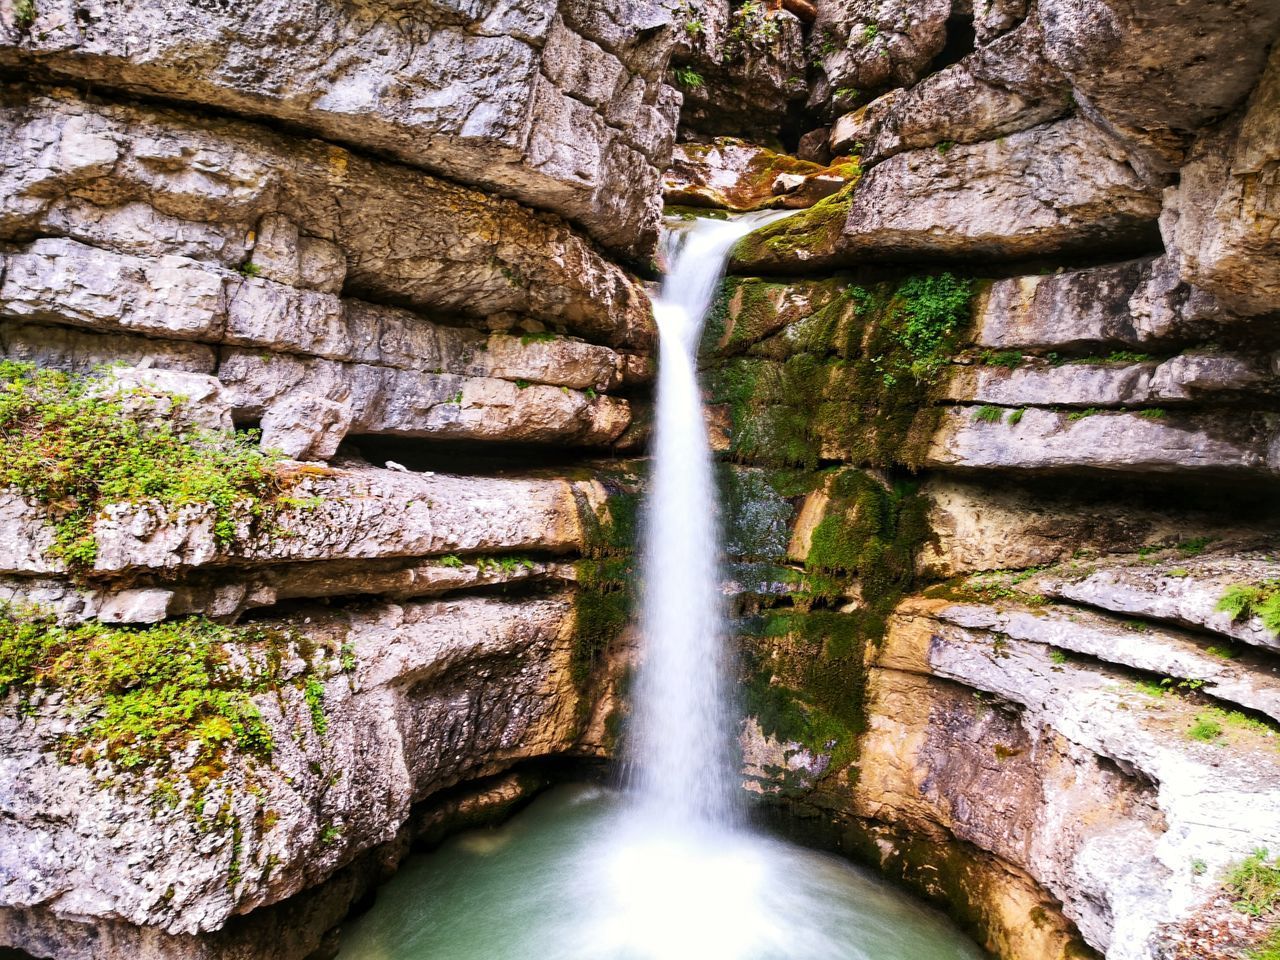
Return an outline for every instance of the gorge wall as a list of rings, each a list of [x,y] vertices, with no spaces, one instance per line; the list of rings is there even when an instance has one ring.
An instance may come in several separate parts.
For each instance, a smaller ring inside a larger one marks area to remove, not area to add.
[[[740,242],[703,342],[741,655],[746,783],[810,838],[846,850],[946,906],[998,957],[1235,958],[1267,939],[1269,923],[1234,911],[1221,875],[1259,847],[1280,850],[1278,537],[1280,289],[1280,7],[1265,0],[1132,4],[1117,0],[702,0],[244,3],[201,0],[0,0],[0,344],[3,348],[0,580],[0,942],[39,957],[316,958],[333,954],[332,929],[416,843],[510,807],[545,781],[551,761],[613,756],[624,716],[631,568],[654,338],[648,295],[663,196],[690,216],[779,205],[799,211]]]

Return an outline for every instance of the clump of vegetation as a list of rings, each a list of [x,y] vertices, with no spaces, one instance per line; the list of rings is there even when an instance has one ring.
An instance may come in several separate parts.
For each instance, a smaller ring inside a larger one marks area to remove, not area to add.
[[[990,423],[998,423],[1003,420],[1005,412],[1003,408],[996,406],[988,405],[984,405],[977,408],[972,415],[972,419],[977,422]]]
[[[15,0],[13,10],[15,22],[19,29],[27,29],[36,21],[37,13],[34,0]]]
[[[1023,362],[1024,358],[1021,352],[1014,350],[996,352],[988,350],[980,354],[980,359],[983,364],[990,366],[1000,366],[1012,370],[1018,368]]]
[[[1188,730],[1187,735],[1193,739],[1205,742],[1212,742],[1220,738],[1223,734],[1223,727],[1213,717],[1202,714],[1196,717],[1194,722]]]
[[[1259,585],[1233,585],[1226,590],[1217,603],[1216,609],[1229,614],[1233,622],[1239,622],[1257,616],[1265,628],[1280,636],[1280,580],[1268,580]]]
[[[314,730],[322,736],[327,729],[323,687],[313,667],[314,649],[302,638],[280,630],[225,626],[197,616],[143,627],[114,627],[95,622],[63,627],[42,611],[0,607],[0,697],[15,691],[26,701],[42,691],[60,693],[73,728],[58,743],[59,755],[65,762],[91,764],[104,759],[120,771],[166,776],[173,757],[196,745],[190,776],[197,782],[211,780],[222,771],[227,750],[234,749],[253,760],[268,761],[276,744],[253,698],[259,694],[277,692],[289,684],[302,688]],[[306,667],[290,679],[284,664],[299,656]]]
[[[209,504],[214,509],[214,536],[221,545],[233,541],[241,518],[260,523],[283,504],[284,483],[271,467],[277,458],[257,450],[254,436],[195,430],[181,431],[164,412],[181,406],[184,399],[144,389],[111,392],[109,375],[83,376],[36,368],[31,364],[2,361],[0,365],[0,484],[11,485],[49,508],[56,518],[54,552],[74,573],[91,567],[97,555],[93,518],[110,503],[152,501],[171,511],[189,504]]]
[[[692,68],[693,67],[673,67],[673,75],[676,81],[677,85],[686,90],[692,90],[704,87],[705,81],[701,74]]]
[[[748,0],[731,13],[726,39],[724,57],[726,62],[743,57],[749,49],[767,49],[775,44],[781,34],[781,28],[775,11],[762,0]]]
[[[1238,865],[1230,869],[1224,878],[1224,888],[1234,899],[1234,907],[1241,912],[1256,917],[1271,913],[1280,903],[1280,862],[1270,859],[1268,850],[1260,847]]]
[[[1073,422],[1078,421],[1104,412],[1099,408],[1091,407],[1085,409],[1073,411],[1068,415],[1067,419]]]
[[[817,288],[824,302],[808,316],[788,326],[778,313],[786,298],[772,296],[773,283],[744,280],[733,285],[732,306],[721,305],[711,319],[714,330],[728,330],[732,321],[733,338],[725,350],[741,350],[745,331],[786,329],[777,337],[752,344],[716,368],[709,384],[714,402],[727,403],[732,421],[733,452],[743,459],[775,466],[791,465],[812,469],[829,456],[876,467],[918,467],[942,411],[931,402],[942,372],[961,345],[970,322],[973,282],[947,273],[866,287],[839,281]]]

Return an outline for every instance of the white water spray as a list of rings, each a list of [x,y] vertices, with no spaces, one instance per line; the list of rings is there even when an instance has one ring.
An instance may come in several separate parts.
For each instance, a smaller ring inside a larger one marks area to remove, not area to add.
[[[750,231],[787,213],[765,212],[727,220],[699,218],[668,231],[663,238],[668,271],[654,310],[660,336],[652,467],[642,543],[643,652],[630,758],[643,801],[660,810],[668,821],[726,823],[733,821],[734,771],[730,762],[733,719],[729,704],[720,575],[719,526],[712,460],[697,377],[697,353],[702,327],[733,244]]]
[[[782,213],[765,213],[724,221],[701,219],[674,229],[665,239],[669,270],[656,311],[661,335],[653,462],[642,548],[644,656],[628,753],[635,791],[606,802],[596,789],[561,807],[554,820],[564,836],[540,841],[515,826],[469,851],[506,863],[440,906],[411,885],[404,895],[404,915],[428,912],[430,923],[396,923],[397,906],[383,913],[381,931],[370,921],[356,921],[369,932],[342,960],[735,960],[978,960],[978,953],[917,908],[841,862],[748,830],[735,815],[736,778],[730,751],[735,724],[729,696],[720,576],[717,497],[696,371],[697,342],[730,247],[739,237]],[[598,807],[595,814],[574,814],[577,804]],[[453,881],[443,879],[438,893],[448,897]]]

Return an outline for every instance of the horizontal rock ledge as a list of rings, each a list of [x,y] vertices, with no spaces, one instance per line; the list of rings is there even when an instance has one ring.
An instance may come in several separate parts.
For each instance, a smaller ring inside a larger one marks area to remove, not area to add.
[[[1011,369],[999,366],[970,365],[953,367],[943,392],[945,400],[1014,406],[1114,407],[1164,403],[1181,405],[1218,397],[1262,397],[1280,392],[1270,355],[1255,356],[1221,353],[1187,353],[1165,361],[1121,362],[1073,362],[1055,366],[1034,362]]]
[[[1213,475],[1266,479],[1280,475],[1280,415],[1261,413],[1171,413],[1155,419],[1136,412],[1100,412],[1075,419],[1067,412],[1031,407],[1015,415],[1015,410],[995,407],[990,421],[975,407],[948,408],[924,458],[926,467],[958,469]]]
[[[336,294],[254,276],[180,256],[149,258],[124,255],[63,238],[39,239],[18,252],[0,256],[0,317],[162,338],[256,348],[409,370],[526,381],[602,391],[645,378],[648,359],[546,332],[491,333],[472,327],[442,324],[406,310],[340,298]]]
[[[425,557],[454,553],[534,551],[559,554],[580,550],[585,543],[580,503],[598,511],[607,499],[602,485],[592,480],[520,479],[407,473],[366,467],[341,469],[285,464],[280,468],[298,479],[288,494],[302,504],[283,508],[273,521],[274,531],[253,532],[246,516],[239,521],[235,541],[221,547],[213,535],[214,510],[198,503],[169,511],[153,503],[108,505],[95,519],[94,534],[99,547],[92,573],[115,576],[130,571],[175,571],[212,565],[326,560]],[[0,572],[31,575],[62,572],[62,564],[47,555],[54,539],[48,511],[11,491],[0,497],[0,515],[7,533],[0,545]]]
[[[640,260],[650,255],[656,239],[658,210],[652,198],[674,138],[680,96],[662,80],[675,37],[670,12],[656,3],[632,4],[621,23],[595,12],[584,0],[527,4],[504,2],[444,12],[423,6],[390,18],[377,6],[353,6],[322,0],[299,4],[270,0],[252,9],[211,7],[191,0],[104,0],[83,18],[68,3],[42,0],[33,7],[34,20],[20,29],[11,11],[0,22],[0,65],[74,81],[295,124],[336,142],[353,144],[567,217],[581,224],[603,244]]]
[[[873,261],[1021,259],[1076,253],[1123,253],[1157,245],[1161,183],[1144,181],[1132,168],[1122,145],[1082,118],[1073,117],[982,143],[915,150],[896,155],[872,168],[848,195],[844,223],[802,233],[807,215],[762,227],[739,242],[733,252],[733,270],[740,273],[799,273]],[[823,206],[810,209],[807,220]]]
[[[68,93],[12,86],[0,94],[0,239],[23,240],[33,235],[60,236],[124,254],[152,257],[176,255],[234,269],[259,260],[258,244],[298,236],[290,252],[300,281],[331,290],[334,270],[346,262],[341,290],[350,297],[455,315],[483,317],[506,311],[524,314],[605,344],[647,347],[655,337],[650,305],[640,285],[558,218],[393,163],[368,159],[325,142],[286,137],[252,123],[203,118],[172,110],[107,104]],[[269,267],[282,270],[276,248]]]

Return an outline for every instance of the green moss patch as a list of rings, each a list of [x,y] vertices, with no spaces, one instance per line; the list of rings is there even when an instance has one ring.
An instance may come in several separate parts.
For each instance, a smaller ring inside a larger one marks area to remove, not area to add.
[[[736,244],[731,255],[731,264],[740,272],[770,272],[779,268],[815,267],[829,262],[835,257],[860,176],[860,174],[838,192],[821,200],[806,210],[766,225],[750,233]]]
[[[55,554],[74,572],[91,569],[97,554],[93,520],[105,504],[154,500],[170,510],[189,504],[209,504],[215,510],[214,537],[224,545],[234,539],[238,518],[261,521],[271,513],[283,491],[283,482],[271,468],[275,458],[257,450],[254,436],[236,436],[209,431],[181,431],[162,414],[185,401],[180,397],[138,389],[104,396],[111,375],[83,376],[42,369],[29,364],[4,361],[0,363],[0,484],[10,485],[49,507],[55,518]]]
[[[71,722],[71,730],[58,739],[57,752],[64,762],[92,765],[103,759],[119,771],[167,776],[176,757],[196,747],[188,775],[204,784],[222,772],[229,750],[256,761],[269,761],[276,743],[253,697],[279,692],[289,684],[304,690],[311,723],[318,735],[326,730],[322,685],[314,672],[314,648],[296,635],[273,629],[225,626],[197,617],[143,627],[115,627],[94,622],[64,627],[39,611],[0,608],[0,695],[18,694],[20,704],[30,703],[36,694],[58,692],[62,697],[61,708]]]
[[[811,469],[828,459],[879,467],[904,466],[913,469],[920,465],[941,413],[931,402],[945,367],[964,342],[971,323],[974,282],[948,273],[869,286],[844,284],[837,295],[823,287],[818,307],[769,338],[750,345],[745,355],[729,357],[712,370],[707,380],[711,401],[727,405],[731,423],[731,453],[740,460],[769,465],[793,465]],[[737,284],[728,308],[718,336],[732,340],[732,331],[766,328],[775,321],[768,313],[780,299],[766,288],[747,296],[748,286]],[[762,301],[769,307],[755,307],[757,317],[743,316]]]
[[[1280,580],[1273,580],[1257,585],[1233,585],[1226,590],[1219,600],[1216,609],[1228,613],[1234,621],[1240,621],[1255,617],[1259,618],[1265,628],[1280,636]]]
[[[574,601],[575,631],[570,674],[579,692],[587,692],[598,664],[631,621],[635,597],[635,552],[638,534],[641,493],[633,477],[599,477],[608,493],[605,505],[594,507],[581,495],[578,503],[580,520],[584,530],[584,556],[576,564],[578,587]]]

